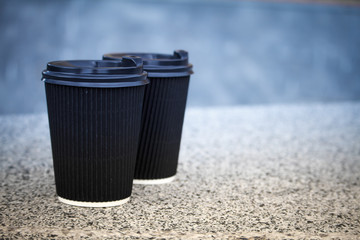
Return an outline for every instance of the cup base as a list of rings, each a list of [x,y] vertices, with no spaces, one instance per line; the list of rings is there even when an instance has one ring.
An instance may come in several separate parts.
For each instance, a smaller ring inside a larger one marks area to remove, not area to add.
[[[92,202],[76,201],[63,198],[58,196],[59,201],[63,203],[75,206],[86,207],[109,207],[118,206],[123,204],[129,201],[130,197],[120,200],[115,201],[101,202]]]
[[[154,184],[163,184],[172,182],[175,178],[175,174],[174,176],[166,178],[156,179],[135,179],[133,180],[133,184],[151,185]]]

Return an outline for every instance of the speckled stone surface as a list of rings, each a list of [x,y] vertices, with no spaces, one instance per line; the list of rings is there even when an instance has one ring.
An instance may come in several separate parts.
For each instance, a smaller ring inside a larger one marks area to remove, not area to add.
[[[131,201],[122,206],[109,208],[90,208],[74,207],[60,203],[56,198],[48,126],[46,115],[24,115],[0,116],[0,238],[52,238],[59,239],[74,238],[141,239],[145,238],[190,239],[360,239],[360,103],[335,103],[327,104],[268,106],[187,109],[177,179],[170,184],[154,186],[134,186]]]

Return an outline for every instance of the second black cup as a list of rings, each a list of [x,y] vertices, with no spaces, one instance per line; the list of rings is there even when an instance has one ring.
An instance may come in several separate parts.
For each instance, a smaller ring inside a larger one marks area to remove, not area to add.
[[[192,65],[188,63],[188,52],[181,50],[177,50],[173,55],[169,54],[133,53],[112,53],[103,55],[103,59],[108,60],[117,60],[126,55],[142,57],[144,64],[144,69],[148,74],[150,84],[145,87],[144,101],[142,115],[142,121],[139,144],[135,169],[134,184],[157,184],[166,183],[172,181],[176,175],[182,130],[190,76],[192,73]]]

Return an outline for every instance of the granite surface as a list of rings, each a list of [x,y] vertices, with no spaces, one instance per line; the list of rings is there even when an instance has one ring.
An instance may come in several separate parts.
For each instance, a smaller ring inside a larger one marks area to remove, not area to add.
[[[333,103],[327,104],[263,106],[215,108],[189,108],[186,114],[177,180],[169,184],[154,186],[134,186],[131,201],[124,205],[110,208],[83,208],[62,204],[56,198],[47,118],[46,114],[34,115],[0,115],[0,238],[46,238],[63,239],[67,238],[136,239],[150,238],[181,239],[360,239],[360,103]]]

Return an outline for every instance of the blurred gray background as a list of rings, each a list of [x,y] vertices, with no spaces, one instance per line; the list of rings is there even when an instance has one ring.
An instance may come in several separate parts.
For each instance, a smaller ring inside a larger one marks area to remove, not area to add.
[[[171,53],[176,49],[184,49],[189,51],[195,73],[192,77],[188,102],[188,106],[290,103],[341,101],[360,101],[360,7],[335,4],[316,4],[310,3],[188,0],[190,1],[153,1],[131,0],[127,1],[107,0],[102,1],[26,0],[0,0],[0,114],[45,112],[46,104],[43,84],[40,80],[42,71],[48,61],[70,59],[97,59],[107,52],[135,51]]]

